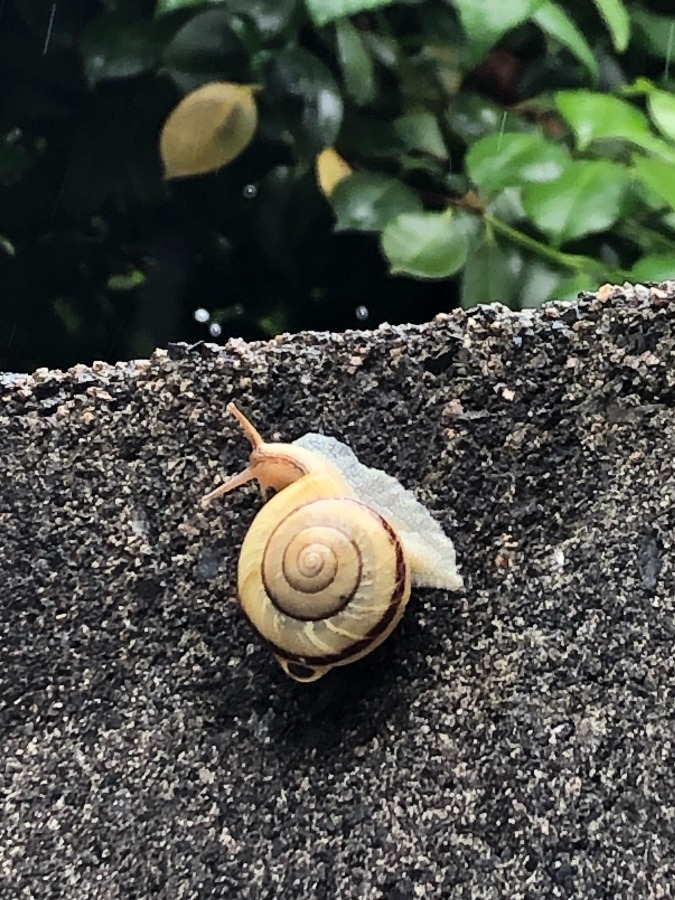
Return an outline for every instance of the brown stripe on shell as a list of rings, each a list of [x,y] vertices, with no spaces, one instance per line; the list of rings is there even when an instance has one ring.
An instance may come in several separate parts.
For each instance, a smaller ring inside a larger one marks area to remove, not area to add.
[[[260,576],[266,593],[272,604],[281,614],[297,621],[320,621],[325,618],[322,614],[301,616],[293,615],[283,608],[277,596],[270,587],[265,578],[264,567],[265,554],[263,554],[260,565]],[[344,610],[353,597],[361,580],[362,568],[361,556],[355,543],[345,531],[331,524],[330,526],[347,538],[356,551],[359,562],[355,589],[347,595],[339,599],[340,603],[330,615],[333,616]],[[321,502],[325,499],[341,499],[339,498],[318,498],[296,507],[283,518],[276,526],[270,537],[278,530],[289,517],[296,514],[298,510],[317,502]],[[344,501],[365,505],[346,497]]]
[[[394,589],[388,608],[382,617],[368,632],[363,638],[355,642],[340,653],[324,655],[306,655],[292,654],[275,643],[268,640],[263,640],[274,654],[290,662],[296,662],[310,666],[335,665],[362,651],[384,632],[394,618],[401,603],[405,591],[406,579],[406,563],[402,546],[396,534],[390,525],[379,513],[360,501],[350,501],[362,506],[379,519],[396,551],[396,567]]]

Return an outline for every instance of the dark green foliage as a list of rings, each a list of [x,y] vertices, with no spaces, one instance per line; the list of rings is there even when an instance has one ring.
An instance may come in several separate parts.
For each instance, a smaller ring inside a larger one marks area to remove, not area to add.
[[[0,368],[14,370],[141,355],[170,340],[198,340],[214,334],[265,337],[284,329],[341,329],[390,321],[420,321],[458,305],[498,299],[514,307],[536,304],[611,280],[675,278],[675,17],[668,1],[625,5],[623,0],[399,0],[89,0],[85,3],[4,0],[0,14]],[[186,93],[212,80],[256,84],[260,123],[254,141],[237,160],[214,174],[164,183],[157,140],[166,117]],[[327,199],[316,184],[316,155],[334,146],[354,171]]]

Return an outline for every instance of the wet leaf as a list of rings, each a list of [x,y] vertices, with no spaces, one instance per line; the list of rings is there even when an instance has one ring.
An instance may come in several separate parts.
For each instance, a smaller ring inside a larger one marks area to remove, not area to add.
[[[660,283],[667,280],[675,279],[675,253],[668,254],[651,254],[644,256],[635,264],[631,270],[631,279],[636,282],[655,282]]]
[[[155,16],[159,16],[179,10],[192,7],[207,5],[211,0],[156,0]]]
[[[255,86],[219,82],[206,85],[187,95],[170,114],[163,127],[160,140],[160,151],[167,179],[194,175],[213,171],[227,164],[241,154],[251,141],[255,133],[257,124],[257,111],[254,95]]]
[[[529,256],[523,260],[524,264],[520,273],[516,287],[517,301],[520,309],[531,309],[538,308],[548,298],[554,295],[562,280],[562,274],[559,268],[546,261],[539,259],[535,256]]]
[[[466,159],[467,172],[473,183],[477,185],[485,196],[489,196],[508,186],[532,183],[543,183],[552,181],[560,176],[571,160],[564,146],[545,139],[541,134],[521,134],[507,133],[489,135],[475,142],[469,150]]]
[[[261,38],[266,41],[273,40],[283,33],[295,20],[300,18],[296,14],[300,5],[300,0],[229,0],[229,7],[235,12],[245,17],[254,23]]]
[[[471,44],[471,49],[476,55],[476,60],[485,55],[505,33],[525,22],[541,4],[543,0],[492,0],[453,0],[453,4],[457,10],[464,30]]]
[[[502,130],[507,126],[510,132],[523,127],[521,117],[512,117],[507,119],[503,109],[495,103],[479,95],[463,90],[454,100],[452,105],[446,116],[446,120],[453,133],[463,140],[466,144],[470,144],[481,138]]]
[[[91,87],[104,80],[132,77],[155,67],[159,62],[161,55],[161,42],[152,22],[122,22],[113,16],[104,16],[94,20],[85,30],[79,44],[85,76]]]
[[[16,250],[12,242],[8,238],[1,234],[0,235],[0,249],[9,256],[14,257],[16,254]]]
[[[132,290],[143,284],[146,280],[145,274],[139,270],[134,270],[127,273],[114,275],[110,276],[106,285],[110,290],[122,292]]]
[[[341,182],[336,188],[332,197],[333,207],[337,218],[335,231],[380,231],[393,219],[401,213],[420,210],[422,205],[416,193],[406,185],[396,179],[373,173],[356,173]]]
[[[630,37],[630,18],[627,10],[622,0],[594,0],[595,5],[609,30],[614,48],[617,52],[622,53],[626,50]]]
[[[300,47],[287,47],[275,55],[265,69],[265,109],[269,119],[276,119],[279,138],[291,138],[298,157],[312,164],[320,151],[334,144],[342,122],[343,106],[341,94],[331,72],[317,57]]]
[[[598,79],[598,65],[594,54],[583,34],[564,10],[561,5],[548,0],[544,0],[533,15],[533,20],[541,29],[544,33],[556,40],[570,51],[586,68],[593,79]]]
[[[613,96],[585,90],[559,91],[555,100],[557,108],[573,130],[578,148],[585,151],[593,141],[605,139],[624,139],[640,145],[651,138],[649,123],[646,116],[636,107],[628,102]]]
[[[460,269],[466,260],[468,243],[465,230],[458,226],[450,210],[441,213],[427,212],[403,213],[388,224],[382,235],[382,247],[393,274],[405,274],[424,279],[446,278]]]
[[[525,210],[534,223],[555,244],[560,244],[575,238],[607,229],[620,217],[630,181],[629,173],[624,167],[610,162],[577,160],[572,162],[556,182],[544,184],[533,184],[524,188],[522,197]]]
[[[398,138],[402,147],[407,150],[414,152],[424,153],[442,160],[448,160],[448,152],[437,119],[433,114],[425,112],[407,114],[396,119],[393,124],[394,133]]]
[[[630,14],[635,33],[639,40],[651,53],[664,59],[672,59],[674,51],[673,43],[675,31],[675,16],[661,16],[639,7],[635,7]]]
[[[212,76],[212,81],[244,81],[249,79],[249,57],[240,37],[233,28],[236,18],[229,11],[222,9],[209,9],[195,15],[178,30],[164,48],[163,62],[171,73],[187,73],[194,76]]]
[[[346,88],[348,92],[358,105],[365,105],[374,98],[376,90],[373,61],[359,32],[348,19],[342,19],[336,23],[336,31],[337,47]]]
[[[542,300],[575,300],[582,291],[595,291],[599,286],[598,280],[587,274],[581,273],[560,280],[546,295],[542,297]]]
[[[648,96],[647,103],[650,115],[660,132],[667,138],[675,142],[675,95],[669,92],[660,90],[652,90]],[[672,177],[675,178],[675,172]]]
[[[494,238],[484,236],[481,240],[471,247],[462,276],[461,299],[462,307],[467,308],[477,304],[497,301],[510,305],[514,299],[514,291],[519,271],[519,256],[516,250],[508,252],[501,248]]]
[[[675,210],[675,178],[673,165],[669,162],[657,159],[640,156],[636,154],[633,159],[634,166],[641,181],[645,184],[667,203],[671,208]]]
[[[359,13],[390,5],[395,0],[304,0],[308,13],[317,26],[322,26],[329,22]]]

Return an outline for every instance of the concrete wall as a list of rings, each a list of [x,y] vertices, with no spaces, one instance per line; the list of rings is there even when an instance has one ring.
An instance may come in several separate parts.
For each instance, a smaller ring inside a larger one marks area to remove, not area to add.
[[[519,315],[497,306],[439,316],[432,324],[335,335],[307,333],[256,345],[172,347],[147,361],[4,379],[0,392],[0,898],[414,898],[664,897],[675,877],[675,580],[672,554],[675,517],[675,283],[656,289],[629,287]],[[251,487],[204,511],[199,496],[246,460],[247,445],[224,408],[233,397],[266,436],[293,439],[308,430],[325,430],[349,443],[363,462],[385,469],[415,491],[454,539],[467,588],[461,595],[417,590],[396,634],[372,656],[308,686],[290,682],[256,640],[234,602],[237,550],[261,499]]]

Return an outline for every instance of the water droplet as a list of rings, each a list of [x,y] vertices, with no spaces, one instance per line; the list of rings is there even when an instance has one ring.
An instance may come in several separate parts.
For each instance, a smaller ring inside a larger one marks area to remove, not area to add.
[[[369,312],[368,308],[364,305],[358,305],[355,310],[355,315],[358,321],[366,321],[369,316]]]
[[[210,313],[204,308],[196,308],[193,313],[193,317],[196,322],[203,324],[209,321],[210,317]]]
[[[209,325],[209,332],[212,337],[220,337],[222,330],[221,325],[215,322],[214,322]]]
[[[243,187],[242,192],[243,198],[249,200],[254,199],[257,195],[257,185],[250,183]]]

